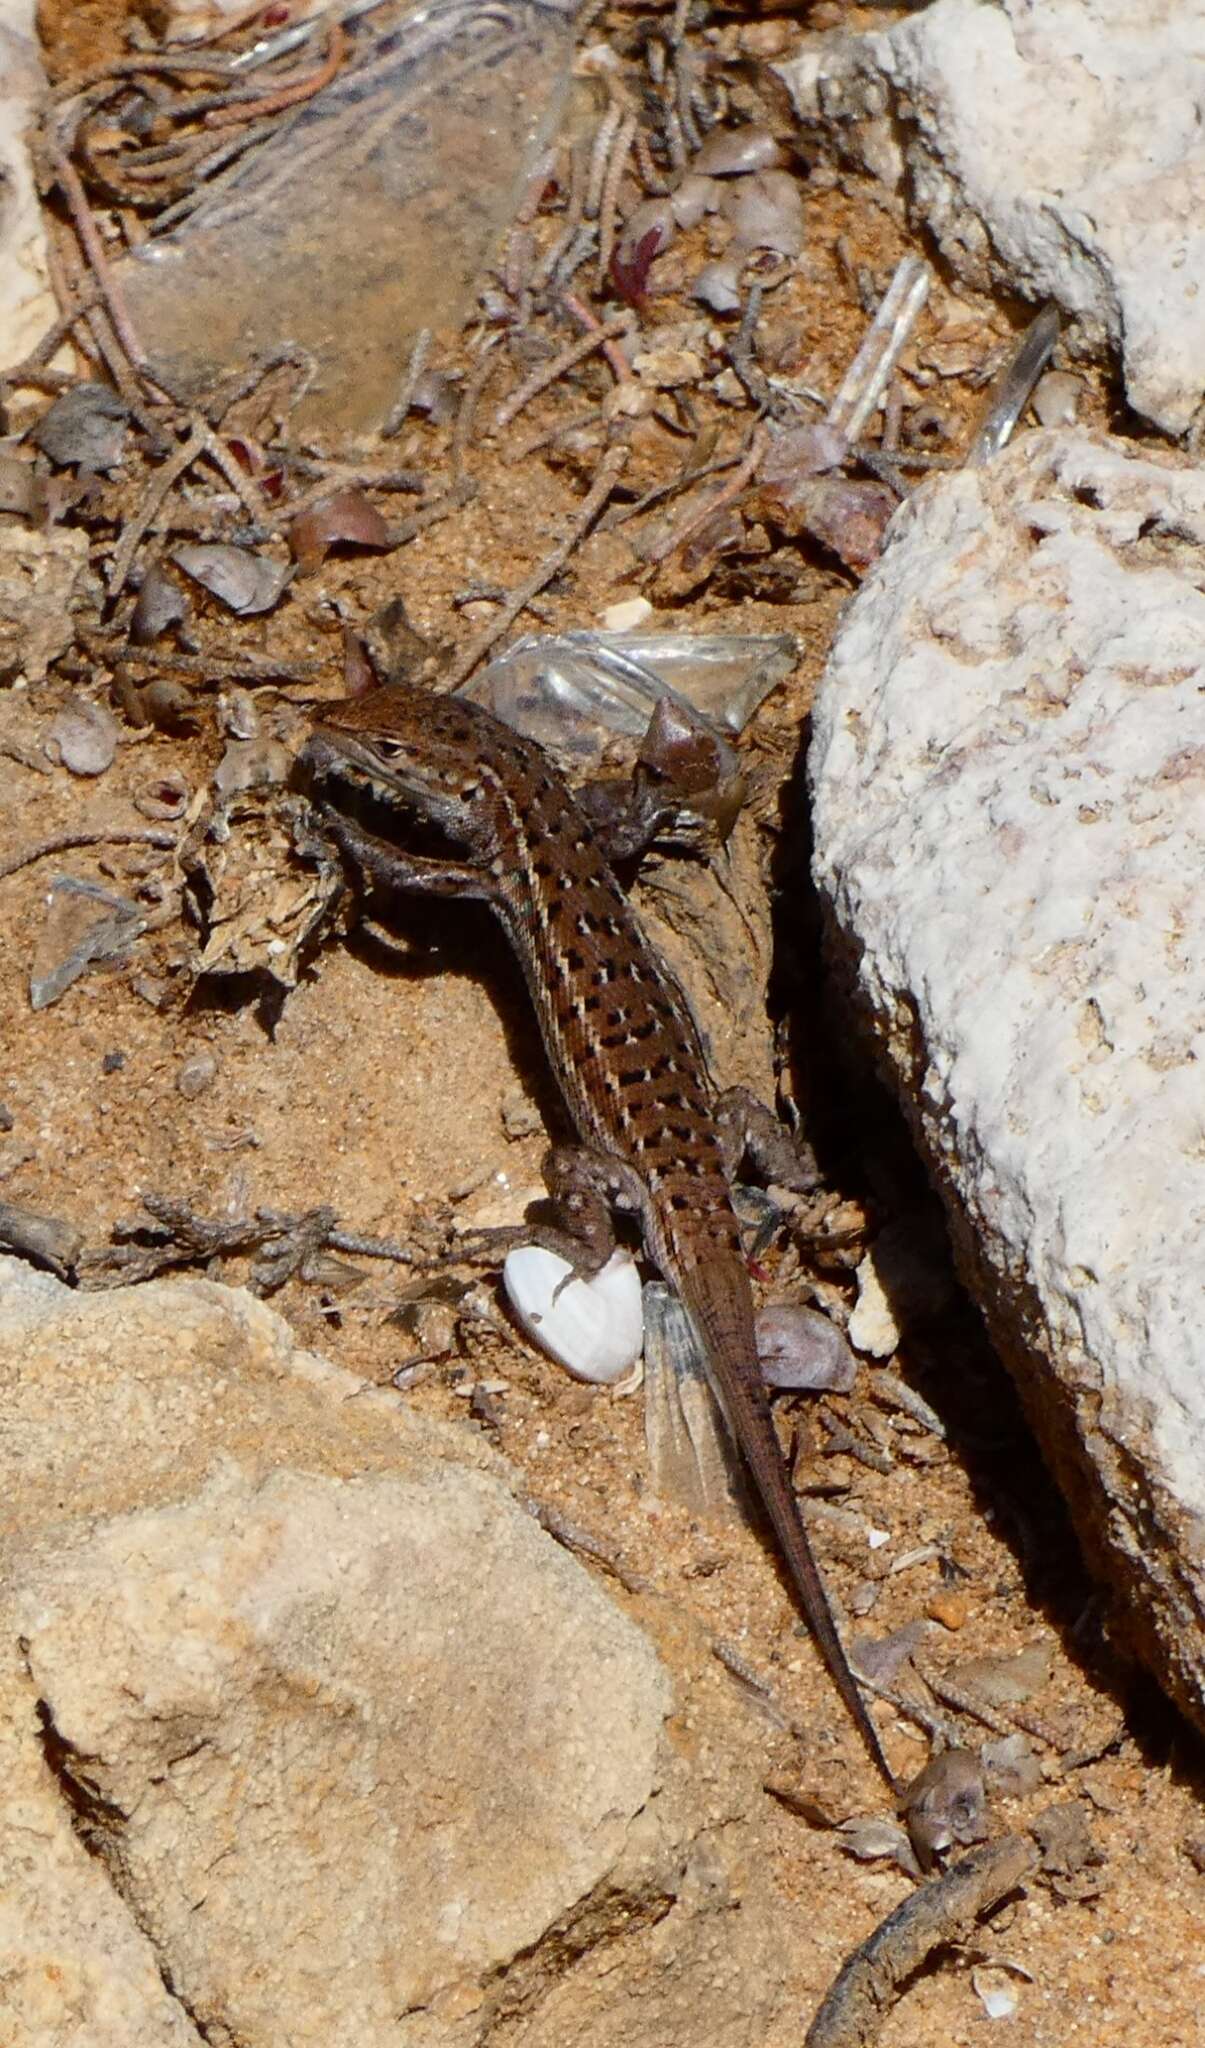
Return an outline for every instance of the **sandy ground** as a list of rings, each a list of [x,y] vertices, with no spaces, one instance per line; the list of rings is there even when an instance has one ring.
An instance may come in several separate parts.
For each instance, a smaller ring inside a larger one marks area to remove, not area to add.
[[[150,1001],[193,941],[177,924],[142,942],[126,965],[85,977],[53,1008],[31,1015],[27,989],[54,872],[136,885],[145,853],[117,848],[35,864],[4,880],[0,946],[0,1199],[69,1218],[94,1245],[137,1209],[140,1190],[166,1191],[212,1217],[329,1202],[346,1228],[398,1237],[441,1205],[482,1214],[537,1186],[548,1137],[565,1135],[517,973],[483,914],[395,907],[391,927],[409,951],[400,963],[363,935],[323,946],[271,1029],[245,992],[202,987],[186,1003]],[[1205,1828],[1198,1802],[1200,1751],[1109,1644],[1105,1599],[1087,1583],[1065,1522],[972,1311],[958,1300],[921,1324],[894,1365],[945,1418],[949,1437],[901,1436],[883,1473],[843,1456],[808,1458],[806,1473],[829,1493],[814,1526],[825,1573],[858,1630],[878,1638],[928,1613],[933,1666],[1050,1641],[1053,1675],[1030,1702],[1045,1782],[1025,1800],[1000,1803],[993,1820],[1018,1826],[1055,1801],[1085,1800],[1098,1860],[1056,1892],[1037,1886],[982,1935],[977,1954],[1015,1963],[1016,2015],[989,2028],[999,2047],[1196,2048],[1205,1980]],[[842,1811],[876,1810],[878,1797],[764,1542],[740,1526],[705,1527],[649,1492],[640,1401],[578,1387],[506,1330],[500,1307],[492,1323],[464,1322],[409,1396],[427,1411],[465,1418],[474,1386],[490,1383],[483,1421],[533,1492],[740,1652],[811,1739],[799,1750],[766,1731],[766,1777],[821,1788]],[[461,645],[490,612],[453,602],[470,585],[513,586],[549,548],[584,487],[574,465],[481,442],[471,456],[479,496],[458,515],[392,555],[334,560],[296,586],[269,623],[233,623],[215,608],[201,626],[208,647],[265,645],[320,661],[324,694],[340,689],[341,631],[398,594],[422,634]],[[710,582],[674,604],[683,627],[796,632],[805,653],[796,676],[763,707],[745,743],[758,783],[750,845],[783,886],[772,905],[780,949],[778,999],[806,1005],[815,965],[796,784],[802,726],[834,623],[854,584],[821,550],[803,551],[805,575],[791,600],[773,602]],[[859,264],[884,279],[905,244],[864,194],[832,186],[808,198],[808,257],[771,314],[780,362],[831,391],[865,327],[852,276]],[[806,2014],[844,1955],[910,1887],[898,1870],[854,1863],[832,1833],[776,1799],[774,1829],[794,2009]],[[193,736],[125,734],[114,767],[96,784],[5,762],[1,854],[61,829],[130,818],[133,794],[169,769],[200,787],[222,749],[207,710]],[[837,1189],[889,1218],[925,1201],[893,1119],[868,1079],[820,1046]],[[404,1367],[420,1339],[384,1318],[407,1279],[377,1266],[352,1293],[292,1282],[275,1298],[302,1338],[375,1380]],[[988,2025],[963,1956],[915,1984],[882,2033],[889,2048],[982,2041]],[[539,602],[547,627],[596,624],[603,607],[642,586],[626,528],[593,536]],[[50,4],[42,12],[54,69],[67,71],[110,51],[124,9]],[[0,741],[36,748],[73,685],[54,673],[41,687],[0,696]],[[604,388],[595,365],[529,408],[522,440]],[[895,1769],[906,1778],[926,1757],[920,1733],[884,1706],[879,1721]],[[682,449],[654,423],[638,442],[642,474],[672,474]],[[982,400],[968,380],[940,379],[932,395],[959,430]],[[446,452],[447,430],[415,426],[397,456],[433,467]],[[788,1422],[818,1454],[826,1436],[803,1402],[784,1403]],[[195,1096],[180,1092],[181,1071],[203,1051],[216,1062],[212,1083]],[[984,356],[1011,330],[1000,314],[978,307]],[[829,1405],[852,1419],[867,1412],[868,1367],[854,1396]],[[683,309],[668,293],[648,318],[668,325]],[[793,1274],[770,1254],[766,1294]],[[436,339],[439,360],[464,361],[451,336]],[[1087,417],[1107,417],[1106,398],[1089,387]],[[770,1024],[748,1063],[769,1066]],[[924,1547],[926,1560],[896,1572],[891,1566]],[[967,1742],[989,1732],[961,1721]]]

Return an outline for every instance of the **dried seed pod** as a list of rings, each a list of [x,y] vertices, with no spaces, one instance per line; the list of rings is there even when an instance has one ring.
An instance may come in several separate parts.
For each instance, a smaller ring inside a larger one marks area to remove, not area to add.
[[[919,1878],[921,1870],[915,1853],[903,1828],[880,1817],[853,1817],[841,1823],[836,1831],[840,1839],[840,1847],[860,1861],[872,1861],[889,1858],[910,1876]]]
[[[744,259],[738,253],[722,257],[704,266],[691,285],[691,296],[717,314],[733,313],[739,311],[741,306],[740,279]]]
[[[30,439],[57,467],[75,467],[80,473],[107,472],[118,466],[125,446],[129,409],[123,400],[107,386],[84,381],[63,392],[31,430]]]
[[[137,646],[149,645],[167,629],[185,622],[190,609],[189,598],[179,584],[156,562],[147,567],[129,626],[130,641]]]
[[[142,815],[160,821],[172,820],[182,816],[187,806],[190,795],[190,786],[182,774],[173,769],[153,777],[139,787],[133,798],[135,807]]]
[[[245,742],[231,739],[213,777],[213,786],[219,798],[227,798],[239,792],[286,781],[292,766],[292,758],[284,745],[272,739],[261,739]]]
[[[817,1310],[796,1303],[768,1306],[757,1315],[755,1326],[758,1355],[767,1384],[780,1389],[849,1391],[856,1382],[857,1363],[845,1336],[829,1318]]]
[[[458,380],[442,370],[427,369],[417,378],[410,396],[409,411],[426,415],[433,424],[446,424],[455,416],[458,400]]]
[[[318,499],[293,520],[289,530],[289,545],[302,573],[312,574],[324,561],[331,548],[337,545],[351,545],[379,550],[390,547],[390,531],[383,517],[360,488],[353,486],[334,491]]]
[[[717,211],[723,195],[721,186],[716,180],[689,172],[670,196],[669,202],[676,225],[684,231],[694,227],[708,214]]]
[[[713,128],[692,160],[691,172],[711,177],[734,177],[780,167],[787,161],[786,155],[769,130],[756,124],[748,124],[738,128]]]
[[[936,1855],[955,1845],[967,1845],[987,1838],[986,1791],[980,1758],[966,1750],[952,1749],[935,1756],[907,1788],[901,1804],[911,1841],[925,1870],[931,1867]]]
[[[183,684],[168,677],[156,677],[139,690],[131,692],[142,722],[148,722],[159,729],[171,732],[195,729],[199,722],[199,706],[196,694]]]
[[[242,616],[254,615],[268,611],[277,603],[292,573],[287,566],[250,550],[227,543],[189,543],[176,548],[173,559],[185,572],[231,610]]]
[[[741,179],[725,194],[721,209],[733,226],[736,242],[744,249],[764,248],[786,257],[798,256],[804,247],[804,212],[801,191],[797,180],[786,171],[766,170]]]
[[[77,696],[72,696],[54,721],[47,736],[47,748],[72,775],[91,778],[103,774],[112,765],[116,752],[118,737],[117,723],[107,708]]]

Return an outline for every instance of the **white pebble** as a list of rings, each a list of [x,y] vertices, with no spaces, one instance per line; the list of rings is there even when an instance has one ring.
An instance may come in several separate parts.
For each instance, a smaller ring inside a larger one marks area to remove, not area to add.
[[[636,596],[613,604],[605,608],[600,615],[600,626],[608,632],[623,632],[632,631],[645,623],[653,614],[653,606],[644,596]]]
[[[630,1254],[617,1249],[597,1275],[588,1280],[573,1277],[570,1265],[556,1254],[535,1245],[518,1247],[508,1254],[502,1270],[506,1294],[524,1330],[549,1355],[580,1380],[612,1386],[630,1372],[640,1357],[643,1344],[643,1317],[640,1279]]]

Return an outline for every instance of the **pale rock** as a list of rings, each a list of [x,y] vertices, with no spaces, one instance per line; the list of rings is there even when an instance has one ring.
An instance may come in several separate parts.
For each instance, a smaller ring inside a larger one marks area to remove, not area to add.
[[[654,608],[646,597],[639,595],[618,601],[603,609],[599,617],[599,623],[602,629],[608,632],[628,632],[636,630],[653,617]]]
[[[48,666],[70,645],[73,634],[71,611],[79,583],[88,570],[88,536],[82,528],[58,526],[44,532],[0,524],[0,684],[21,678],[33,684],[44,680]]]
[[[52,1559],[16,1576],[16,1625],[66,1780],[122,1816],[110,1854],[117,1886],[162,1955],[188,2011],[239,2040],[356,2044],[409,2038],[404,2018],[468,1984],[478,1989],[608,1877],[657,1782],[661,1726],[672,1700],[666,1675],[637,1631],[492,1477],[445,1465],[427,1473],[342,1479],[284,1471],[259,1479],[228,1467],[189,1501],[113,1518],[58,1545]]]
[[[899,1345],[902,1334],[871,1256],[867,1254],[860,1263],[856,1275],[858,1294],[848,1325],[848,1338],[855,1349],[872,1357],[885,1358],[893,1355]]]
[[[1107,345],[1120,355],[1129,403],[1168,433],[1185,432],[1201,407],[1205,333],[1205,45],[1200,7],[1175,0],[936,0],[882,32],[812,38],[799,56],[777,67],[812,138],[831,141],[906,201],[910,219],[925,223],[952,273],[976,287],[1056,299],[1090,349]]]
[[[947,1306],[953,1292],[948,1247],[938,1216],[923,1211],[896,1219],[882,1230],[860,1262],[856,1271],[857,1299],[849,1320],[848,1337],[855,1348],[873,1357],[886,1358],[893,1354],[909,1327]]]
[[[895,515],[885,551],[845,616],[817,699],[809,769],[814,799],[815,876],[825,910],[829,959],[899,1096],[944,1201],[960,1265],[1013,1372],[1092,1559],[1117,1596],[1132,1639],[1185,1711],[1205,1726],[1205,1316],[1199,1251],[1205,1208],[1201,1065],[1205,1052],[1205,964],[1199,898],[1205,851],[1205,747],[1200,734],[1205,661],[1205,473],[1087,434],[1032,432],[987,466],[928,481]]]
[[[777,1918],[764,1869],[757,1762],[702,1696],[704,1772],[665,1735],[676,1691],[654,1646],[515,1499],[510,1470],[474,1429],[429,1422],[296,1344],[283,1320],[249,1295],[204,1281],[171,1281],[84,1295],[0,1257],[0,1955],[0,2036],[17,2044],[86,2041],[89,2048],[188,2048],[200,2039],[303,2048],[469,2048],[502,2026],[520,2048],[588,2029],[597,2048],[622,2048],[635,2009],[662,2016],[644,2039],[677,2048],[705,1999],[716,2048],[755,2048],[773,2010]]]
[[[53,323],[57,308],[48,280],[43,222],[26,139],[48,89],[37,43],[36,0],[6,0],[0,15],[0,365],[21,361]]]

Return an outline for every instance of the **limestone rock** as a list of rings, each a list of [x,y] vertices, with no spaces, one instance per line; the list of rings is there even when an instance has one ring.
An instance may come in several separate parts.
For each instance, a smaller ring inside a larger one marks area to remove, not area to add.
[[[49,664],[69,646],[73,632],[71,610],[79,581],[88,570],[87,536],[82,528],[59,526],[42,533],[11,525],[0,527],[0,684],[6,684],[19,676],[32,684],[44,680]]]
[[[0,24],[0,363],[6,366],[22,359],[54,321],[56,309],[47,274],[43,225],[26,139],[47,87],[36,40],[36,0],[6,0]]]
[[[295,1345],[281,1318],[247,1295],[204,1281],[173,1281],[83,1296],[6,1258],[0,1264],[0,1730],[7,1799],[0,1827],[0,2036],[15,2043],[181,2048],[201,2036],[272,2048],[283,2038],[330,2048],[470,2048],[502,2021],[520,2048],[552,2038],[574,1981],[589,1985],[590,2040],[618,2048],[645,1984],[655,1984],[664,2017],[646,2038],[676,2048],[677,2026],[721,1982],[702,2041],[748,2048],[765,2034],[775,1922],[746,1833],[759,1796],[755,1768],[711,1731],[702,1772],[666,1739],[675,1689],[651,1641],[515,1500],[508,1469],[471,1429],[430,1423]]]
[[[905,198],[910,215],[931,231],[953,273],[980,289],[1001,288],[1059,302],[1090,347],[1107,343],[1121,358],[1129,400],[1136,410],[1171,434],[1185,431],[1201,406],[1205,332],[1205,47],[1200,10],[1176,0],[986,0],[936,0],[883,33],[818,38],[799,59],[779,67],[804,120],[838,132],[844,149]]]
[[[1205,987],[1199,880],[1205,855],[1205,748],[1201,736],[1205,617],[1199,562],[1205,538],[1205,473],[1077,433],[1032,433],[990,466],[927,482],[894,519],[886,552],[847,613],[818,696],[811,759],[818,885],[825,905],[830,956],[900,1098],[946,1203],[961,1266],[1013,1371],[1090,1552],[1122,1603],[1133,1639],[1185,1711],[1205,1726],[1205,1316],[1199,1255],[1205,1198],[1201,1073]]]

